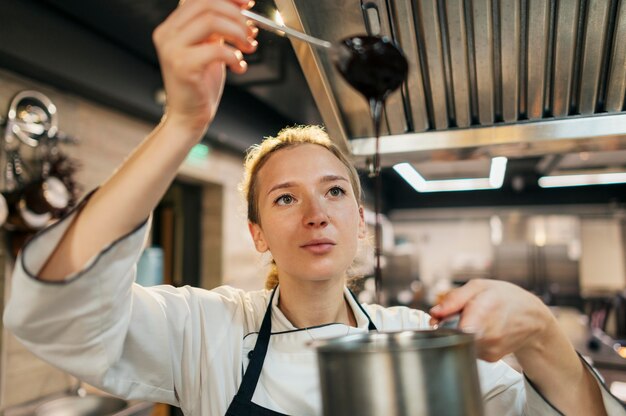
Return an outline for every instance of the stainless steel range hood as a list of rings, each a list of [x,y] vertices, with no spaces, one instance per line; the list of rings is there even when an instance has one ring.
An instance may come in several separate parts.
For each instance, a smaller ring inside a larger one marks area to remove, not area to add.
[[[368,33],[390,36],[398,42],[410,62],[410,75],[405,88],[389,98],[386,108],[386,128],[381,143],[382,163],[387,166],[402,161],[420,162],[441,160],[452,161],[498,156],[514,158],[560,153],[604,151],[626,149],[626,0],[321,0],[275,0],[286,24],[322,39],[337,41],[350,35]],[[341,79],[328,56],[294,40],[293,45],[328,131],[343,148],[351,151],[357,162],[362,163],[373,151],[372,129],[366,102]]]

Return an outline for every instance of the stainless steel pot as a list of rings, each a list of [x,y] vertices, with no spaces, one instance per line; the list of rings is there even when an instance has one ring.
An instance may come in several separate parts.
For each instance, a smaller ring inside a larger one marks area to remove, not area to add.
[[[431,330],[359,334],[316,342],[324,415],[329,416],[357,415],[362,416],[401,416],[452,415],[474,416],[484,414],[477,368],[473,335],[454,329]]]

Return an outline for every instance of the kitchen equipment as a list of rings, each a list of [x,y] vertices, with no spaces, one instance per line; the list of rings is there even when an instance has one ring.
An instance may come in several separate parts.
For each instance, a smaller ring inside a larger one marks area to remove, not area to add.
[[[351,414],[362,416],[455,415],[474,416],[483,414],[483,409],[473,336],[455,329],[439,329],[382,333],[355,334],[316,342],[324,416],[343,416]]]
[[[51,175],[52,163],[52,151],[57,148],[55,143],[50,142],[55,140],[51,138],[42,138],[39,145],[42,150],[40,174],[38,178],[26,185],[22,193],[22,197],[19,203],[21,213],[27,223],[36,230],[46,225],[48,221],[42,223],[44,215],[53,218],[55,213],[62,212],[68,207],[71,196],[65,181],[58,177]],[[42,221],[37,220],[41,217]]]
[[[28,231],[41,229],[49,223],[55,213],[62,212],[69,204],[71,196],[64,179],[51,175],[53,151],[57,149],[55,136],[58,130],[56,108],[48,97],[36,91],[25,90],[15,95],[11,102],[7,118],[3,144],[7,157],[5,173],[5,185],[9,214],[6,229]],[[21,143],[33,148],[40,154],[40,169],[27,175],[19,151]]]
[[[0,194],[0,228],[5,223],[8,216],[9,210],[8,205],[6,199],[3,194]]]
[[[24,164],[18,150],[7,150],[6,156],[5,177],[5,190],[4,197],[7,203],[8,213],[7,218],[4,224],[5,228],[11,231],[31,231],[41,229],[53,219],[51,202],[57,205],[60,199],[54,195],[63,194],[66,186],[56,178],[52,177],[30,182],[25,177]]]
[[[65,185],[59,178],[53,177],[45,177],[30,183],[24,189],[18,204],[19,210],[26,224],[31,228],[36,230],[45,227],[53,217],[54,210],[61,210],[68,206],[70,195]]]
[[[7,230],[14,231],[26,231],[30,230],[30,226],[26,222],[20,211],[20,202],[22,199],[22,194],[25,184],[24,164],[17,147],[13,149],[6,145],[5,150],[5,155],[6,159],[4,173],[4,189],[3,194],[6,200],[8,208],[8,215],[4,226]],[[35,217],[30,219],[36,222],[47,222],[48,218]]]
[[[60,398],[44,404],[37,408],[35,412],[35,416],[87,416],[110,415],[115,414],[128,406],[127,402],[119,398],[94,395],[88,395],[84,397],[74,396]]]
[[[604,159],[626,147],[625,67],[626,1],[531,1],[511,0],[501,1],[317,0],[275,0],[275,4],[288,26],[331,42],[354,33],[393,37],[406,54],[410,66],[407,87],[388,97],[380,147],[382,168],[405,162],[413,163],[421,174],[428,168],[442,179],[457,177],[468,161],[505,155],[511,162],[518,159],[541,160],[528,171],[549,175],[569,171],[609,169],[617,164]],[[326,55],[294,43],[294,49],[324,124],[330,136],[340,148],[349,150],[357,167],[365,167],[374,152],[374,134],[370,124],[368,106],[354,98],[354,92],[341,80]],[[480,177],[484,170],[477,167],[475,177]],[[577,161],[580,151],[589,156]]]
[[[408,65],[404,55],[388,37],[368,36],[354,36],[348,37],[337,43],[333,43],[322,40],[277,23],[272,20],[248,10],[242,10],[242,14],[257,23],[261,27],[283,36],[286,35],[303,41],[323,50],[329,51],[331,58],[342,75],[351,85],[369,100],[383,101],[389,93],[395,91],[406,79]]]
[[[24,90],[15,95],[10,104],[6,125],[6,130],[5,139],[9,145],[14,141],[14,137],[27,146],[35,148],[39,146],[41,140],[56,136],[58,129],[58,117],[56,107],[47,96],[39,92],[30,90]]]
[[[249,10],[242,10],[241,13],[246,17],[256,22],[258,26],[282,36],[288,35],[288,36],[299,39],[319,48],[325,49],[329,49],[333,48],[333,44],[330,42],[316,38],[280,24],[264,16],[258,14]]]

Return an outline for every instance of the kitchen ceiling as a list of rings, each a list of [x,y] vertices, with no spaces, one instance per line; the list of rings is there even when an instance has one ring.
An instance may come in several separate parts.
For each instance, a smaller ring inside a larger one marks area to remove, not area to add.
[[[368,30],[394,36],[407,54],[412,69],[405,90],[391,97],[386,109],[386,131],[382,142],[386,210],[427,206],[490,205],[625,202],[626,187],[619,185],[581,189],[543,190],[536,186],[537,177],[553,172],[587,169],[626,169],[626,126],[624,106],[626,42],[614,42],[626,38],[626,1],[602,0],[539,1],[535,0],[406,0],[361,2],[357,0],[275,0],[287,24],[331,41]],[[229,76],[228,84],[250,93],[294,123],[324,123],[339,145],[352,151],[359,166],[364,167],[373,147],[366,103],[340,79],[328,59],[304,45],[262,31],[259,51],[249,58],[250,72],[242,77]],[[178,5],[176,0],[101,1],[41,0],[43,4],[68,16],[88,29],[157,68],[158,64],[151,39],[152,30]],[[503,190],[451,193],[445,195],[417,194],[390,167],[394,162],[409,161],[429,178],[487,177],[490,157],[506,155],[509,159]],[[259,0],[254,10],[268,16],[275,7],[272,1]],[[370,184],[363,174],[366,190]]]

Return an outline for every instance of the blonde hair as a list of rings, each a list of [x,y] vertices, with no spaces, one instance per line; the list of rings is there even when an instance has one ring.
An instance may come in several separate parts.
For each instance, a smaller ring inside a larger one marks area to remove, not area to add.
[[[273,153],[279,150],[304,144],[315,144],[325,148],[335,155],[347,168],[351,185],[357,201],[360,205],[362,191],[357,171],[350,161],[332,141],[323,128],[319,126],[295,126],[282,129],[276,137],[267,137],[260,143],[249,148],[244,163],[244,176],[240,185],[240,189],[247,202],[247,218],[251,223],[260,224],[258,205],[258,180],[257,176],[259,171]],[[278,283],[278,270],[273,259],[265,284],[265,289],[273,289]]]

